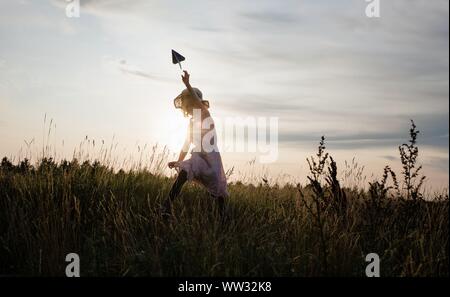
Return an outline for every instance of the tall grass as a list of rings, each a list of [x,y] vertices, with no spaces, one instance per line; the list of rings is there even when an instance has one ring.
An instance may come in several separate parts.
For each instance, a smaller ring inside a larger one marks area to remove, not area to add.
[[[335,160],[326,152],[325,139],[321,139],[316,157],[309,158],[310,172],[308,185],[270,186],[265,178],[259,185],[236,183],[230,184],[225,219],[220,220],[215,205],[203,189],[193,184],[187,185],[174,206],[174,218],[166,223],[159,213],[160,205],[170,189],[173,179],[165,176],[159,170],[166,158],[164,154],[151,156],[154,167],[139,166],[117,171],[104,158],[96,161],[60,160],[44,157],[35,165],[26,160],[14,164],[4,157],[0,166],[0,275],[28,275],[63,276],[65,269],[65,255],[74,251],[81,256],[81,276],[364,276],[366,254],[374,252],[381,256],[381,276],[448,276],[449,225],[449,202],[447,193],[433,197],[424,197],[421,191],[422,179],[417,161],[416,129],[414,123],[410,132],[411,142],[400,147],[401,161],[403,165],[402,180],[387,166],[381,179],[370,181],[367,192],[355,186],[343,187],[338,179],[338,170]],[[362,172],[356,164],[354,171],[358,174],[353,180],[362,184]]]

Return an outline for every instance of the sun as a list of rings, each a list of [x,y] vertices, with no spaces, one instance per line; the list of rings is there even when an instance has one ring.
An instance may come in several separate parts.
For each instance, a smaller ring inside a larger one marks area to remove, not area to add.
[[[171,152],[177,152],[181,149],[186,137],[188,125],[188,119],[184,117],[181,113],[177,113],[171,112],[167,116],[163,121],[166,125],[165,131],[163,136],[165,143],[168,147]]]

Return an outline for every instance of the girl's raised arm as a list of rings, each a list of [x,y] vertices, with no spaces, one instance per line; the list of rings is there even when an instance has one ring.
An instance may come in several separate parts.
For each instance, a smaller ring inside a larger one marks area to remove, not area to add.
[[[182,75],[182,80],[186,87],[190,93],[191,96],[195,99],[193,103],[195,109],[196,108],[200,109],[204,112],[208,112],[208,114],[209,114],[208,110],[204,104],[202,103],[202,99],[198,97],[197,93],[195,92],[190,84],[189,79],[190,75],[189,74],[185,69],[184,71],[184,75]]]

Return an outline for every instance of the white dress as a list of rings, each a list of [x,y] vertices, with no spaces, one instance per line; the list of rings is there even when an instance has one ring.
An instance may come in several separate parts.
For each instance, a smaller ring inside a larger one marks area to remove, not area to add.
[[[211,129],[207,130],[209,134],[213,133],[214,137],[213,150],[210,152],[198,152],[192,149],[190,158],[186,160],[177,163],[176,167],[178,171],[185,170],[187,173],[188,180],[197,182],[203,185],[211,195],[218,197],[228,197],[226,176],[224,170],[220,153],[216,143],[217,138],[214,125]],[[193,122],[191,121],[189,129],[190,133],[189,137],[191,137],[192,133]],[[204,134],[202,130],[202,139]]]

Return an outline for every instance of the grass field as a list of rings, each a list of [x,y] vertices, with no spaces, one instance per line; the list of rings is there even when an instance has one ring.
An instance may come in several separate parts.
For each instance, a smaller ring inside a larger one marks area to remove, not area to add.
[[[4,158],[0,167],[0,275],[65,276],[65,255],[74,251],[81,256],[81,276],[365,276],[365,255],[376,252],[381,258],[381,276],[449,276],[449,204],[448,193],[437,194],[433,197],[423,197],[421,186],[423,180],[417,162],[418,149],[416,145],[417,131],[413,123],[410,133],[411,142],[399,148],[404,171],[396,174],[387,166],[380,180],[370,182],[367,190],[340,187],[339,171],[332,157],[327,154],[323,138],[316,156],[308,159],[310,167],[309,183],[305,185],[270,186],[263,179],[259,185],[236,183],[229,185],[230,196],[227,202],[225,217],[221,220],[214,202],[203,189],[193,183],[185,186],[180,198],[175,202],[173,218],[165,222],[159,212],[161,202],[166,198],[174,179],[147,170],[117,171],[106,164],[93,160],[80,163],[76,160],[55,162],[50,157],[42,158],[35,166],[24,160],[15,164]]]

